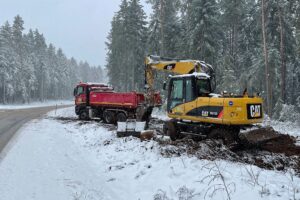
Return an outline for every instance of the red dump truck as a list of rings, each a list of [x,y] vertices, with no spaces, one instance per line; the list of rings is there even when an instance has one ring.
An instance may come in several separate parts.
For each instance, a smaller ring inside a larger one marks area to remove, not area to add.
[[[115,92],[113,88],[105,84],[97,83],[84,83],[80,82],[74,89],[75,103],[75,113],[78,115],[80,119],[85,120],[96,117],[104,120],[104,122],[112,124],[118,121],[123,122],[129,119],[135,119],[139,121],[148,121],[151,115],[153,107],[147,106],[145,102],[145,97],[143,93],[131,92],[122,93],[118,92]],[[158,92],[155,97],[156,104],[161,104],[161,98]]]

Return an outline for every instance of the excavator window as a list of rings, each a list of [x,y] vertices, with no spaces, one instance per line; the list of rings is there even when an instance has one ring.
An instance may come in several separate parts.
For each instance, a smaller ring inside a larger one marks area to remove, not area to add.
[[[172,89],[171,98],[174,99],[182,99],[183,97],[183,80],[181,79],[177,80],[174,80],[172,85]]]
[[[185,102],[190,102],[194,100],[195,98],[195,91],[194,82],[192,78],[186,78],[186,90],[185,88],[186,93],[185,98]]]
[[[196,80],[197,90],[197,96],[200,97],[205,97],[209,96],[209,95],[211,92],[211,88],[209,79],[198,79]]]
[[[184,92],[183,88],[184,89],[183,79],[175,79],[171,81],[170,94],[170,100],[169,109],[171,109],[183,103]]]

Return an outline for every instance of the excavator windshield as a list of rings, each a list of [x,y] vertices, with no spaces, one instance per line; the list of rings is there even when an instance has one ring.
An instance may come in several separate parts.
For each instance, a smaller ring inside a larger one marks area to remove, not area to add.
[[[208,97],[211,92],[211,86],[210,79],[208,78],[201,77],[201,78],[193,76],[186,77],[182,77],[178,76],[180,77],[175,77],[170,80],[168,102],[168,111],[179,105],[193,101],[197,98],[200,97]]]

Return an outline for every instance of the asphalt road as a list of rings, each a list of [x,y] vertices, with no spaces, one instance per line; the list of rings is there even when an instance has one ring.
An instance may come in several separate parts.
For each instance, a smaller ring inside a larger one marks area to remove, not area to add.
[[[0,108],[0,154],[4,148],[15,134],[18,130],[20,128],[27,122],[32,120],[35,119],[39,118],[48,112],[52,110],[56,109],[56,106],[49,106],[51,107],[30,108],[26,109],[6,110],[1,110]],[[57,106],[57,108],[71,107],[70,106],[70,105],[66,106],[66,105],[62,106]]]

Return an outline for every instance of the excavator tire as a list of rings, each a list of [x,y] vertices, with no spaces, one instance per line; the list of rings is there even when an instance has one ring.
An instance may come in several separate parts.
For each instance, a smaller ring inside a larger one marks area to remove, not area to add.
[[[223,141],[224,145],[228,146],[231,149],[233,149],[237,147],[238,143],[238,132],[235,130],[234,130],[227,128],[217,127],[219,128],[213,128],[209,133],[207,138],[210,139],[220,139]]]
[[[169,137],[170,135],[170,139],[173,141],[174,141],[179,138],[180,134],[176,129],[176,123],[172,121],[168,121],[167,123],[166,121],[166,132]]]

